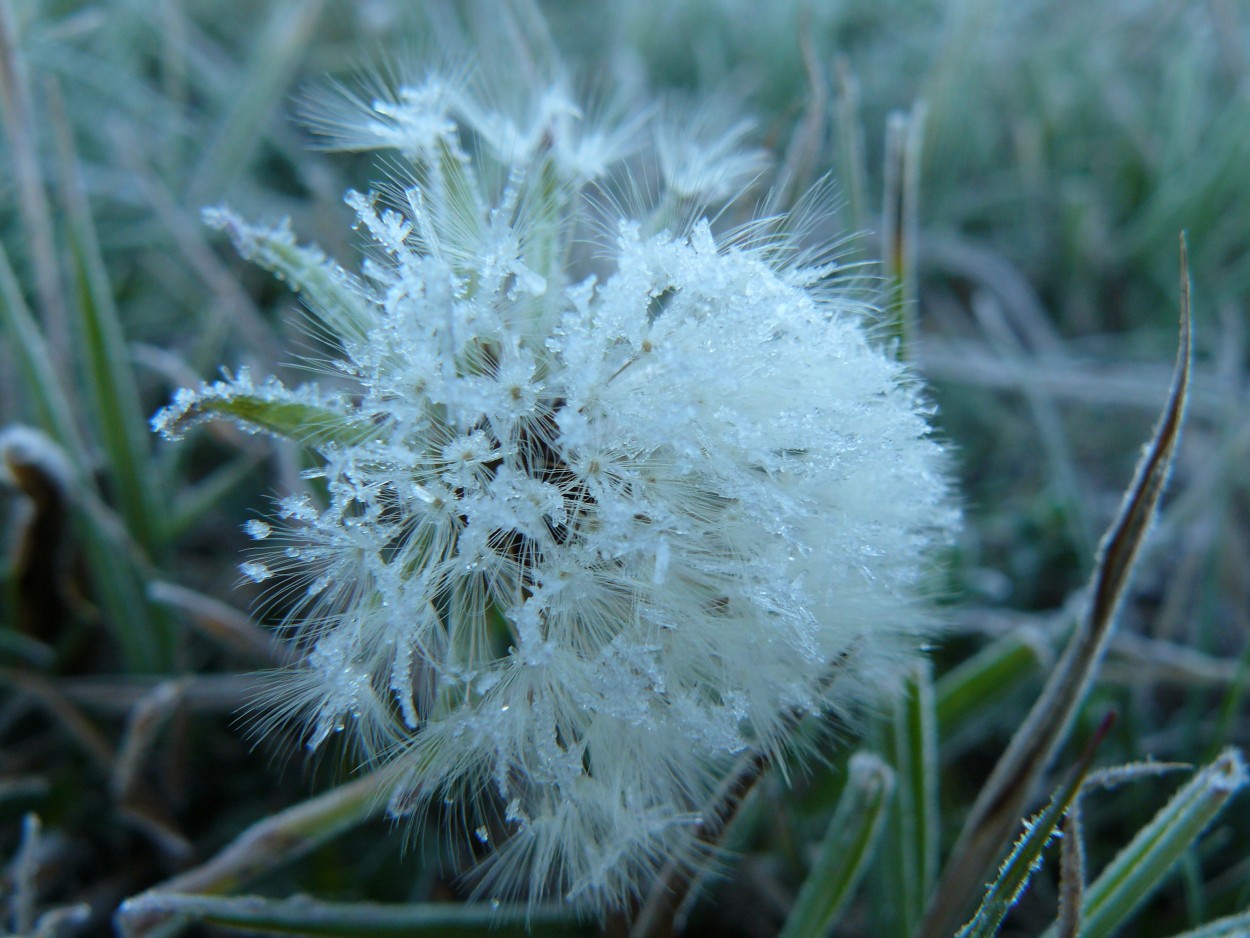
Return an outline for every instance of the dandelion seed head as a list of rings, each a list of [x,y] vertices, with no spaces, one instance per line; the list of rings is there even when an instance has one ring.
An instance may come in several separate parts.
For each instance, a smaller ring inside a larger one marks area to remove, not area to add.
[[[208,217],[263,266],[289,265],[315,313],[342,342],[339,378],[354,385],[338,396],[239,376],[178,395],[153,424],[173,437],[195,420],[217,415],[304,440],[318,452],[327,500],[283,499],[273,526],[249,521],[247,532],[276,552],[242,566],[256,583],[282,572],[304,578],[289,620],[308,656],[277,684],[266,720],[298,723],[311,750],[340,733],[352,736],[370,759],[403,767],[390,803],[397,815],[438,800],[495,802],[500,828],[475,827],[489,854],[478,876],[483,896],[564,899],[599,910],[625,903],[669,858],[696,864],[707,851],[698,834],[703,813],[733,759],[748,749],[779,757],[796,715],[870,707],[898,677],[933,625],[924,608],[926,565],[959,523],[946,478],[946,455],[932,436],[917,381],[866,337],[863,302],[792,259],[811,256],[781,238],[720,236],[699,212],[679,226],[668,216],[606,218],[590,181],[604,177],[647,128],[670,193],[701,204],[727,198],[764,164],[739,121],[717,135],[701,124],[690,177],[674,131],[617,107],[610,126],[591,126],[565,85],[476,99],[463,81],[428,76],[423,85],[358,100],[355,136],[336,112],[332,143],[394,149],[414,163],[411,185],[347,196],[370,250],[360,275],[349,275],[279,227],[249,226],[224,209]],[[316,417],[317,432],[273,428],[292,405]],[[588,230],[606,231],[593,265],[576,251]]]

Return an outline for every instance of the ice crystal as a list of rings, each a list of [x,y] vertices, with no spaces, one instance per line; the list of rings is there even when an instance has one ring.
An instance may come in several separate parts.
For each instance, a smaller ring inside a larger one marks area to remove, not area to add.
[[[588,127],[561,84],[520,103],[507,96],[472,96],[466,81],[435,76],[372,99],[347,94],[334,115],[332,144],[357,149],[394,148],[413,165],[410,181],[346,197],[372,249],[358,276],[296,242],[287,225],[252,226],[223,208],[206,215],[248,257],[288,279],[342,345],[336,373],[354,384],[337,397],[240,376],[180,394],[153,422],[172,437],[194,420],[218,416],[306,442],[318,454],[328,499],[286,498],[273,525],[248,522],[264,558],[243,565],[250,579],[303,577],[292,619],[307,655],[273,694],[269,721],[299,723],[311,749],[345,729],[370,758],[402,766],[391,806],[398,814],[440,800],[487,812],[468,826],[491,851],[480,880],[486,895],[559,896],[600,909],[626,902],[668,858],[697,862],[701,815],[735,756],[750,749],[778,757],[798,714],[871,706],[904,668],[931,625],[923,606],[925,566],[957,521],[920,390],[904,368],[866,337],[863,304],[766,222],[755,224],[756,240],[717,236],[699,201],[723,198],[763,166],[758,151],[739,149],[748,126],[740,121],[678,149],[671,119],[650,124],[618,107],[616,124]],[[600,188],[621,156],[648,138],[668,180],[652,211],[611,213]]]

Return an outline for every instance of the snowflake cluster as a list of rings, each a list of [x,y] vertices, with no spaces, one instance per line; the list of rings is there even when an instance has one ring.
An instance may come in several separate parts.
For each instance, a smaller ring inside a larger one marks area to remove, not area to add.
[[[346,93],[320,126],[338,148],[394,150],[412,167],[409,179],[346,198],[371,246],[360,273],[350,273],[295,239],[286,226],[253,226],[225,208],[206,213],[246,257],[286,278],[341,346],[334,393],[237,376],[178,395],[153,423],[172,438],[196,420],[219,416],[304,442],[316,453],[327,499],[285,498],[272,522],[247,525],[262,550],[243,572],[302,592],[291,616],[306,660],[284,675],[269,705],[273,721],[296,721],[310,749],[347,730],[371,759],[396,765],[395,812],[440,800],[482,812],[478,836],[490,847],[481,886],[491,897],[562,898],[601,910],[626,902],[669,860],[698,861],[701,816],[736,756],[748,751],[778,756],[798,715],[869,706],[893,685],[932,625],[923,605],[926,566],[957,525],[941,446],[931,438],[923,396],[909,373],[866,335],[864,305],[839,286],[836,265],[811,263],[775,218],[720,236],[706,219],[707,202],[733,193],[763,165],[736,122],[721,139],[697,120],[680,148],[663,120],[621,110],[614,122],[588,121],[559,82],[530,99],[493,108],[457,76],[435,74],[371,99]],[[641,151],[652,155],[661,177],[650,208],[626,213],[610,195],[612,176]]]

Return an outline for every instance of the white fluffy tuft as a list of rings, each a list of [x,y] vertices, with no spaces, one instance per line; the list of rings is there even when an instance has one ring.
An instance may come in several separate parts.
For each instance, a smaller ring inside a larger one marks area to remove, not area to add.
[[[338,371],[357,385],[337,398],[239,379],[183,393],[156,424],[175,433],[216,394],[327,407],[369,433],[319,447],[329,504],[287,499],[273,526],[248,522],[267,558],[246,568],[256,581],[297,569],[305,595],[292,605],[308,658],[275,691],[272,719],[302,718],[310,749],[347,730],[377,759],[409,767],[392,803],[398,806],[447,797],[497,802],[500,832],[478,835],[498,845],[485,866],[482,890],[536,901],[554,895],[601,910],[624,903],[670,858],[700,861],[699,818],[734,757],[749,749],[778,755],[795,713],[853,710],[886,694],[932,624],[922,605],[925,564],[957,526],[941,447],[932,440],[915,380],[865,336],[861,304],[783,259],[808,256],[797,248],[718,237],[703,219],[671,232],[653,216],[613,220],[592,275],[574,250],[587,230],[604,229],[587,188],[646,130],[616,106],[615,127],[585,128],[562,83],[504,112],[472,99],[465,80],[426,75],[423,84],[364,100],[354,134],[344,111],[333,115],[336,140],[354,148],[395,148],[412,162],[414,183],[389,194],[348,194],[373,251],[358,278],[295,243],[286,227],[252,227],[224,209],[208,214],[248,256],[294,280],[344,347]],[[686,115],[695,142],[681,146],[670,119],[650,141],[676,199],[722,200],[764,165],[760,151],[741,148],[748,126],[736,121],[719,133]]]

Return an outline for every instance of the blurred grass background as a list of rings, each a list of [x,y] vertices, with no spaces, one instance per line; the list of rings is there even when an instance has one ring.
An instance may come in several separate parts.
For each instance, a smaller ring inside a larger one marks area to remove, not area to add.
[[[1176,339],[1179,230],[1188,230],[1198,349],[1190,417],[1169,494],[1085,720],[1095,724],[1110,707],[1121,717],[1098,759],[1206,761],[1223,745],[1250,743],[1245,700],[1250,612],[1246,325],[1250,291],[1250,9],[1238,2],[900,0],[755,4],[739,0],[409,4],[376,0],[13,2],[1,8],[4,104],[0,184],[0,423],[39,426],[62,450],[69,474],[41,501],[29,473],[0,491],[9,549],[0,640],[0,857],[14,855],[25,811],[44,819],[39,905],[90,904],[88,932],[104,932],[115,904],[219,848],[245,826],[343,777],[348,764],[309,767],[280,745],[246,741],[236,718],[271,650],[246,619],[259,597],[236,573],[247,542],[239,527],[298,482],[299,453],[221,428],[170,448],[147,434],[146,419],[178,387],[212,377],[219,362],[301,380],[289,349],[308,349],[296,301],[199,223],[200,208],[224,201],[260,221],[289,215],[298,234],[346,262],[354,255],[342,190],[370,179],[364,161],[310,150],[310,135],[292,116],[301,93],[327,75],[347,76],[386,55],[415,55],[433,29],[470,34],[474,46],[555,51],[576,71],[658,95],[735,94],[797,190],[831,172],[840,196],[828,233],[868,232],[850,244],[854,258],[879,258],[889,114],[923,115],[915,245],[916,366],[930,380],[964,485],[968,528],[950,570],[950,632],[935,650],[942,829],[947,844],[1056,652],[1097,546],[1165,396]],[[845,753],[786,784],[770,774],[732,832],[741,856],[695,911],[695,934],[771,935],[784,917],[842,784]],[[453,898],[455,838],[393,837],[378,823],[363,826],[258,884],[265,894],[404,901]],[[1239,802],[1185,859],[1133,934],[1168,934],[1250,904],[1250,812]],[[1151,816],[1173,786],[1166,778],[1095,796],[1084,813],[1091,868],[1096,870]],[[846,934],[897,934],[887,872],[844,917]],[[1053,916],[1054,876],[1044,872],[1008,924],[1018,934],[1037,934]]]

